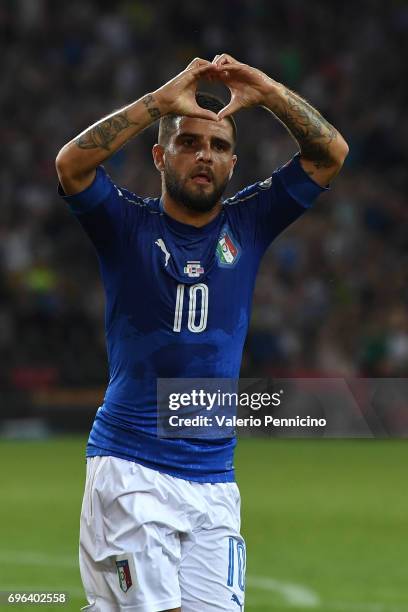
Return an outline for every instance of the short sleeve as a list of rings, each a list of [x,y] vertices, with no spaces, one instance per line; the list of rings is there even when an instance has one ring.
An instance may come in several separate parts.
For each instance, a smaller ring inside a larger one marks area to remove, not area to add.
[[[322,187],[318,184],[305,172],[300,163],[300,156],[298,152],[294,158],[274,172],[270,178],[256,185],[259,197],[256,223],[257,231],[257,238],[262,248],[266,248],[275,238],[313,205],[318,196],[322,193],[329,190],[329,187]]]
[[[103,167],[98,166],[94,180],[83,192],[66,196],[60,183],[58,187],[58,193],[67,203],[72,213],[78,220],[100,254],[110,253],[120,248],[124,225],[125,205],[122,191],[114,184]]]

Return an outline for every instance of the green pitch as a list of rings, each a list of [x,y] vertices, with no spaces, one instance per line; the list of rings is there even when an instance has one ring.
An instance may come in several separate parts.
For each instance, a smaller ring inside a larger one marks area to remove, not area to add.
[[[247,541],[248,555],[246,612],[403,612],[408,610],[408,563],[407,559],[408,521],[407,465],[408,446],[406,441],[357,441],[241,440],[237,454],[237,472],[243,500],[243,533]],[[83,488],[85,463],[83,458],[85,438],[65,438],[41,442],[0,442],[0,590],[65,591],[71,597],[67,606],[6,606],[1,609],[32,610],[77,610],[86,603],[82,593],[77,561],[78,518]]]

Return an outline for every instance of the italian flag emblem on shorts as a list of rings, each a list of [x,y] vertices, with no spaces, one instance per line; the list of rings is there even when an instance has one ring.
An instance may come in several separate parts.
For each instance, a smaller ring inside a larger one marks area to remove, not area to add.
[[[129,563],[127,559],[117,560],[116,563],[120,587],[123,592],[127,592],[132,585],[132,579],[129,566]]]
[[[219,238],[216,251],[217,255],[218,262],[221,267],[227,267],[234,266],[239,258],[240,252],[240,248],[237,242],[232,235],[228,227],[224,227]]]

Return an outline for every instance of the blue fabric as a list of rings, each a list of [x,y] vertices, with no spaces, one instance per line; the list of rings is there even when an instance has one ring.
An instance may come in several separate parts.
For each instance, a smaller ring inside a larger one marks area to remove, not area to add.
[[[97,249],[106,297],[105,325],[110,377],[103,404],[97,412],[87,447],[87,456],[108,454],[135,461],[152,468],[178,477],[201,482],[226,482],[234,480],[233,455],[235,440],[162,439],[157,437],[156,378],[238,378],[244,342],[248,327],[255,278],[262,255],[272,240],[301,215],[324,189],[314,183],[301,167],[298,155],[293,160],[275,172],[270,179],[250,186],[224,202],[220,214],[208,225],[198,228],[178,222],[165,213],[158,198],[141,198],[125,189],[116,187],[101,166],[93,183],[84,192],[71,196],[63,196]],[[203,289],[197,290],[196,313],[192,323],[189,318],[189,288],[196,284],[205,285],[208,296],[208,311],[205,323]],[[176,298],[179,285],[184,286],[182,307],[176,314]]]
[[[81,192],[71,196],[65,195],[61,185],[58,185],[58,191],[59,195],[63,196],[66,201],[70,206],[72,213],[79,214],[88,212],[99,204],[108,197],[111,190],[111,183],[103,167],[101,166],[96,169],[96,175],[94,180],[90,186]]]

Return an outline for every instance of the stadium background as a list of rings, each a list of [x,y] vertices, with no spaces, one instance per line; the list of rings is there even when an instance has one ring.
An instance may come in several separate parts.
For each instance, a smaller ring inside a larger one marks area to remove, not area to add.
[[[407,56],[408,7],[405,2],[360,1],[353,3],[252,0],[186,1],[100,1],[2,0],[0,7],[2,82],[1,86],[0,277],[0,449],[3,502],[1,511],[0,589],[38,587],[71,590],[82,603],[75,558],[77,520],[82,486],[84,437],[40,441],[51,433],[84,431],[102,396],[107,374],[103,329],[103,298],[93,249],[56,194],[55,157],[59,148],[87,125],[167,81],[197,55],[210,59],[222,50],[261,69],[303,95],[340,129],[351,147],[346,166],[331,190],[304,219],[278,239],[266,256],[258,278],[242,373],[246,376],[289,376],[404,377],[408,367],[407,204],[407,88],[404,68]],[[324,609],[396,612],[408,609],[408,596],[402,585],[402,557],[398,545],[406,525],[407,497],[401,485],[406,450],[403,442],[279,442],[244,440],[238,458],[244,502],[244,526],[252,557],[247,610],[292,610],[278,584],[308,583],[323,597]],[[227,193],[270,175],[273,169],[290,158],[297,148],[283,127],[260,108],[237,114],[239,166]],[[161,186],[149,154],[156,130],[150,129],[116,155],[107,166],[115,181],[143,195],[157,195]],[[393,412],[395,434],[408,432],[406,407]],[[258,587],[262,576],[269,577],[269,588]],[[37,442],[15,442],[15,438],[37,438]],[[350,572],[349,560],[359,560]],[[279,501],[272,494],[276,484]]]

